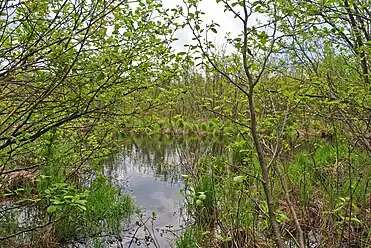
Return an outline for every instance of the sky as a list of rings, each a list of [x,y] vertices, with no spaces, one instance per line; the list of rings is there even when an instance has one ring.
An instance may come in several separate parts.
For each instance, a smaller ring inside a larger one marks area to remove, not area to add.
[[[218,33],[210,38],[215,42],[216,46],[222,46],[225,42],[225,36],[227,32],[230,32],[232,36],[236,36],[241,32],[242,28],[241,21],[235,19],[231,13],[224,13],[224,7],[222,3],[217,4],[215,0],[202,0],[199,9],[205,13],[204,18],[204,24],[208,23],[209,24],[213,21],[219,24]],[[183,45],[192,43],[193,35],[189,29],[183,29],[185,30],[178,31],[176,35],[180,40],[173,45],[176,50],[184,50]],[[178,5],[183,5],[183,0],[162,0],[164,8],[170,8],[174,7]]]

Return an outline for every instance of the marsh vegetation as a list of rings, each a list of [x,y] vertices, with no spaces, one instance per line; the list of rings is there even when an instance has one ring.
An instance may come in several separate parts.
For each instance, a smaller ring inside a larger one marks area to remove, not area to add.
[[[112,0],[14,1],[2,0],[0,4],[0,247],[130,247],[139,246],[191,248],[200,247],[371,247],[371,78],[371,3],[367,0],[316,1],[276,0],[216,0],[228,16],[235,19],[240,30],[239,34],[222,34],[224,45],[214,42],[223,23],[204,22],[209,10],[200,9],[202,0],[184,0],[176,7],[170,9],[157,0]],[[178,32],[186,30],[193,38],[181,52],[173,48]]]

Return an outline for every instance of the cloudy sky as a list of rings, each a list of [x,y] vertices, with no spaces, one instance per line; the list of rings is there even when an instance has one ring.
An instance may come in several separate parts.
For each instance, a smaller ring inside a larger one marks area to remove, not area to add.
[[[227,32],[231,32],[231,35],[236,35],[240,33],[242,29],[241,22],[233,17],[232,13],[224,13],[224,7],[222,3],[217,4],[215,0],[203,0],[198,8],[202,11],[205,12],[204,23],[209,23],[209,24],[213,21],[219,24],[218,32],[217,36],[210,38],[214,40],[217,45],[222,45],[226,42],[224,38]],[[178,50],[182,50],[184,44],[191,43],[192,37],[192,33],[187,29],[178,32],[177,35],[180,41],[175,44],[175,48]],[[174,7],[178,5],[183,5],[183,0],[162,0],[165,8],[170,8]]]

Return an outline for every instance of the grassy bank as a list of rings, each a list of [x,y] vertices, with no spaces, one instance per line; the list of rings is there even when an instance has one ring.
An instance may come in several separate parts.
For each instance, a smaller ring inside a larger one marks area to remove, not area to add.
[[[371,239],[370,186],[371,175],[369,157],[367,153],[357,148],[352,148],[345,144],[332,145],[322,140],[312,140],[311,142],[303,143],[301,147],[286,154],[280,159],[271,164],[271,184],[277,210],[275,214],[285,241],[295,246],[297,234],[297,221],[304,233],[306,245],[320,245],[324,247],[369,247]],[[249,143],[244,140],[240,140],[230,144],[230,153],[223,156],[206,156],[201,159],[190,174],[184,176],[186,185],[184,191],[187,200],[189,213],[192,217],[193,222],[177,242],[177,247],[273,247],[271,230],[269,224],[267,204],[263,195],[263,190],[261,184],[261,174],[256,157]]]
[[[23,146],[24,154],[18,156],[8,162],[8,166],[16,169],[1,172],[3,177],[1,181],[0,196],[2,208],[2,213],[0,231],[0,246],[19,247],[58,247],[62,244],[67,244],[77,242],[85,242],[89,239],[99,243],[99,237],[103,235],[110,237],[122,232],[123,228],[136,208],[131,198],[113,185],[109,183],[109,178],[102,173],[105,162],[109,160],[110,154],[115,153],[119,148],[120,139],[114,128],[103,131],[97,125],[82,133],[80,128],[75,128],[75,124],[63,130],[54,130],[29,146]]]
[[[239,131],[236,126],[237,125],[228,120],[221,120],[220,118],[216,118],[202,119],[198,120],[192,119],[186,116],[179,115],[175,115],[168,119],[159,117],[156,117],[134,121],[132,126],[122,129],[122,133],[140,134],[147,135],[155,135],[178,136],[193,136],[191,135],[200,136],[225,136],[229,137],[238,135]]]

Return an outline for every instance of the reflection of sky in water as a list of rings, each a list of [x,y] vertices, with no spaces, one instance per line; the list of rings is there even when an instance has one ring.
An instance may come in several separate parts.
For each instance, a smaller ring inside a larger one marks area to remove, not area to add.
[[[116,182],[124,183],[125,191],[129,191],[137,204],[142,210],[143,216],[152,216],[152,212],[156,212],[156,219],[153,223],[156,237],[161,247],[172,247],[171,239],[174,239],[174,235],[167,233],[160,235],[161,230],[167,229],[165,228],[172,225],[171,230],[177,230],[181,229],[182,219],[179,215],[179,210],[183,201],[180,191],[182,185],[179,181],[181,169],[180,152],[172,147],[168,147],[164,150],[156,154],[156,150],[144,151],[137,147],[133,144],[130,149],[125,150],[112,166],[108,166],[107,171]],[[137,236],[140,238],[144,236],[144,231],[140,231]],[[147,224],[147,228],[152,229],[151,224]],[[132,247],[137,246],[132,243]]]
[[[181,216],[179,216],[179,209],[182,203],[183,199],[180,193],[181,185],[179,184],[170,184],[155,178],[156,177],[149,177],[148,175],[143,177],[141,173],[128,173],[129,179],[129,185],[128,187],[132,192],[133,197],[138,205],[142,208],[146,216],[151,216],[154,211],[156,214],[156,219],[154,223],[154,229],[166,229],[166,226],[171,225],[173,226],[172,230],[179,230],[182,223]],[[162,237],[159,236],[159,232],[154,232],[162,248],[170,246],[169,242],[175,237],[169,234]],[[143,233],[138,234],[143,236]]]
[[[179,235],[183,225],[185,216],[181,214],[181,208],[184,203],[184,199],[179,190],[183,187],[181,180],[181,174],[184,173],[183,169],[187,167],[190,169],[201,156],[208,152],[215,154],[219,153],[220,143],[200,140],[170,140],[163,137],[158,139],[142,137],[135,137],[137,138],[127,140],[122,151],[115,156],[110,163],[105,164],[104,173],[110,176],[113,183],[125,191],[130,193],[138,206],[142,209],[143,219],[152,216],[152,212],[156,212],[156,219],[153,224],[153,231],[160,248],[173,247],[175,236],[172,232]],[[19,209],[9,210],[20,223],[20,226],[25,227],[38,220],[37,212],[29,208],[23,208]],[[104,243],[104,247],[128,247],[133,233],[125,231],[118,238],[110,235],[100,237]],[[87,237],[78,242],[66,245],[63,247],[78,247],[80,248],[93,247],[94,239]],[[146,235],[143,228],[138,231],[136,237],[142,238]],[[4,212],[6,208],[13,206],[5,204],[0,208],[0,212]],[[29,234],[25,233],[24,235],[19,235],[19,239],[27,240]],[[133,222],[128,226],[136,228],[135,224],[137,216],[133,216]],[[148,229],[152,230],[151,222],[146,225]],[[146,247],[143,241],[139,247]],[[130,247],[138,247],[134,242]],[[0,217],[1,222],[5,216]],[[171,229],[171,233],[166,231]],[[149,247],[156,247],[152,245]]]
[[[133,191],[132,193],[136,201],[148,211],[169,211],[174,210],[174,203],[179,202],[183,199],[182,198],[179,192],[181,185],[179,184],[171,184],[161,181],[157,180],[152,177],[143,177],[138,173],[133,174],[129,174],[129,188]]]
[[[106,164],[105,172],[111,177],[115,184],[122,187],[126,192],[130,192],[138,206],[142,209],[143,216],[152,216],[152,212],[156,212],[156,219],[153,223],[156,237],[161,248],[166,247],[173,247],[171,240],[174,240],[174,235],[170,233],[165,233],[160,236],[160,232],[170,226],[172,231],[180,230],[181,226],[184,222],[180,212],[184,197],[179,193],[182,187],[181,176],[185,164],[193,166],[196,160],[207,151],[214,153],[213,148],[221,148],[220,144],[210,146],[210,140],[205,142],[201,140],[186,141],[184,140],[178,143],[176,139],[171,141],[161,138],[160,139],[141,137],[137,137],[132,140],[128,140],[124,147],[123,151],[115,158],[113,163]],[[138,232],[139,239],[144,236],[144,230]],[[147,224],[147,228],[151,229],[151,224]],[[132,243],[131,247],[138,247]],[[128,241],[125,246],[127,248],[129,241]]]

